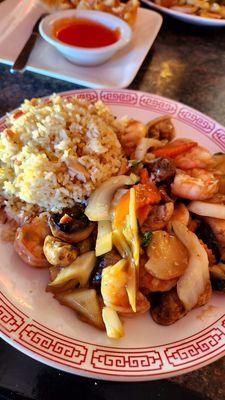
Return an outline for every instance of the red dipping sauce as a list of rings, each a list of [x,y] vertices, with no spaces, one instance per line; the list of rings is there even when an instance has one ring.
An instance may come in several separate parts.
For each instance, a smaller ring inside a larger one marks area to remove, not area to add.
[[[120,32],[119,27],[113,30],[102,24],[98,22],[87,19],[81,18],[68,18],[57,21],[54,26],[54,34],[57,39],[66,44],[78,47],[89,48],[98,48],[110,45],[118,41],[120,37]]]

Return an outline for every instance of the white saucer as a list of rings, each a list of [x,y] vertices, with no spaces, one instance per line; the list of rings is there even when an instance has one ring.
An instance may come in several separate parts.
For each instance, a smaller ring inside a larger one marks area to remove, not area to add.
[[[140,8],[138,14],[131,43],[124,49],[119,52],[110,60],[101,66],[95,67],[86,67],[76,66],[65,59],[56,49],[40,38],[36,44],[33,50],[27,65],[26,70],[64,80],[93,88],[122,88],[126,87],[132,82],[155,39],[162,23],[162,17],[156,12]],[[5,0],[0,6],[0,62],[5,64],[12,65],[27,39],[35,22],[41,14],[45,11],[43,6],[38,0]]]

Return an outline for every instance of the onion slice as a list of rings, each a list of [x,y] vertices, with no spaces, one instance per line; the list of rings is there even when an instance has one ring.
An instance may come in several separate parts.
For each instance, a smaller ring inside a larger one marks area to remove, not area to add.
[[[192,309],[197,303],[200,296],[204,291],[206,285],[209,280],[209,276],[208,259],[207,254],[204,248],[197,237],[193,232],[189,231],[187,227],[183,224],[177,221],[172,224],[174,231],[176,235],[180,240],[187,248],[190,256],[189,261],[187,268],[184,273],[179,279],[177,285],[177,292],[178,296],[184,305],[187,311]]]
[[[166,144],[157,139],[151,138],[142,138],[136,148],[135,153],[135,159],[136,159],[140,161],[144,160],[146,154],[149,148],[153,147],[157,148],[162,147]]]
[[[225,219],[225,205],[221,204],[210,203],[206,202],[198,201],[192,201],[189,205],[188,207],[189,211],[190,211],[198,215],[211,217],[221,219]]]
[[[99,221],[110,220],[110,208],[112,199],[115,191],[122,187],[126,185],[132,185],[132,182],[129,176],[123,175],[119,175],[121,176],[116,176],[112,177],[98,187],[92,194],[89,199],[88,205],[85,210],[85,214],[89,219],[91,221]]]

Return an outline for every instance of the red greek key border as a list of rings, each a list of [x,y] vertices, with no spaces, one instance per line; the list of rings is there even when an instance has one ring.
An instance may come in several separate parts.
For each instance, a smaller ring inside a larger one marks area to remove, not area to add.
[[[0,328],[1,332],[11,338],[24,348],[41,357],[45,360],[55,361],[58,365],[71,367],[75,371],[81,370],[92,373],[98,373],[104,376],[139,377],[158,377],[181,371],[187,371],[195,366],[202,365],[208,361],[216,358],[225,352],[225,317],[221,318],[209,327],[189,338],[172,343],[160,345],[153,348],[127,349],[119,349],[82,342],[54,332],[50,329],[36,321],[32,321],[5,297],[0,295]],[[60,95],[68,97],[75,95],[93,101],[100,99],[109,105],[118,104],[133,108],[137,108],[154,111],[160,114],[170,114],[174,118],[182,121],[186,124],[192,126],[198,131],[207,136],[225,150],[225,129],[215,122],[196,111],[171,100],[145,93],[122,90],[88,90],[84,90],[65,92]],[[4,129],[4,117],[0,122],[0,129]]]
[[[75,367],[80,366],[86,362],[87,352],[88,354],[88,348],[83,344],[78,343],[77,341],[71,338],[69,339],[62,335],[58,333],[53,333],[46,327],[41,327],[40,324],[35,321],[32,321],[25,326],[18,334],[16,341],[31,350],[42,356],[46,356],[52,360],[60,363],[62,362],[69,366]]]
[[[26,321],[28,317],[19,310],[0,292],[0,329],[5,335],[9,336],[16,333],[23,325],[25,325]]]

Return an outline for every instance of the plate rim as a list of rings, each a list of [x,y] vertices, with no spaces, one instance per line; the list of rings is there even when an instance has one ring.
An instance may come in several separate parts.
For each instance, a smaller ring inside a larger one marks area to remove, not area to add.
[[[146,370],[132,371],[132,363],[129,365],[131,370],[129,374],[121,373],[121,369],[112,373],[109,370],[105,372],[99,368],[90,370],[90,353],[89,356],[89,370],[84,368],[86,363],[80,370],[78,366],[71,366],[71,364],[64,365],[65,363],[43,356],[41,352],[38,352],[29,348],[19,342],[19,335],[21,335],[31,322],[35,325],[44,327],[46,332],[52,331],[51,329],[31,319],[21,310],[3,295],[6,299],[7,303],[11,303],[14,314],[18,313],[22,319],[28,318],[17,331],[8,335],[4,329],[0,327],[0,337],[20,351],[36,360],[53,367],[68,372],[91,378],[116,381],[145,381],[171,377],[190,372],[214,361],[221,357],[225,354],[225,313],[221,317],[203,329],[192,335],[179,340],[150,347],[130,348],[126,348],[107,346],[84,342],[69,337],[53,331],[58,339],[65,337],[64,343],[71,341],[75,342],[75,347],[86,345],[92,348],[92,357],[95,351],[99,351],[101,357],[104,352],[106,357],[110,351],[117,354],[119,358],[123,355],[125,368],[127,363],[126,356],[138,353],[145,357],[148,353],[150,358],[159,365],[163,362],[162,355],[159,351],[160,348],[179,346],[189,341],[191,343],[215,329],[221,332],[222,337],[222,343],[217,350],[212,351],[197,363],[194,359],[192,364],[188,365],[181,363],[182,368],[172,368],[168,363],[167,368],[164,372],[159,368],[159,372],[155,372],[154,367],[150,373]],[[191,125],[195,124],[194,128],[200,132],[205,134],[210,131],[211,135],[218,133],[218,138],[221,142],[222,149],[225,150],[225,129],[223,126],[204,114],[178,101],[146,92],[132,90],[102,89],[73,89],[73,90],[56,93],[62,96],[67,97],[74,95],[96,100],[101,99],[108,104],[121,104],[131,107],[137,107],[145,110],[148,109],[162,115],[167,111],[173,118],[178,119],[174,114],[183,109],[187,113],[182,116],[190,120],[182,120],[187,124]],[[0,118],[0,128],[2,128],[6,117],[6,115]],[[193,120],[192,115],[196,116],[200,119]],[[211,140],[216,141],[215,137],[212,136]],[[220,132],[224,137],[220,139]],[[42,98],[47,98],[50,96],[46,96]]]

